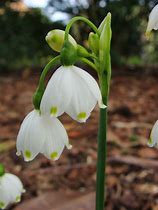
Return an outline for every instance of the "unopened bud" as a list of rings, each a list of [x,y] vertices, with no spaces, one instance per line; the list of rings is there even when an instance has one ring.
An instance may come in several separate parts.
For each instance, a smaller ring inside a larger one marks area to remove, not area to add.
[[[99,39],[98,35],[93,33],[92,31],[89,35],[88,41],[90,49],[97,55],[99,51]]]
[[[45,39],[46,39],[47,42],[50,47],[55,51],[60,52],[63,46],[64,41],[65,31],[57,29],[55,30],[53,30],[49,32],[48,33]],[[68,37],[69,42],[75,47],[77,47],[77,44],[74,38],[70,35]]]

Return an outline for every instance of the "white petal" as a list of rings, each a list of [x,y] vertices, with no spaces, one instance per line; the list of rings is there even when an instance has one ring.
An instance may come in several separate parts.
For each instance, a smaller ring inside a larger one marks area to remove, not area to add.
[[[47,119],[44,121],[43,122],[45,125],[47,134],[46,135],[45,144],[43,148],[42,152],[46,157],[50,159],[57,160],[60,156],[65,146],[69,149],[71,148],[71,145],[69,144],[68,137],[66,131],[64,127],[61,123],[57,118],[49,118],[49,120]]]
[[[20,130],[18,134],[17,141],[17,152],[18,156],[22,151],[25,161],[29,161],[33,160],[40,151],[43,146],[44,142],[44,134],[43,129],[42,118],[39,113],[38,111],[34,110],[28,114],[22,123]]]
[[[70,71],[67,70],[70,68],[61,66],[61,67],[58,68],[52,76],[47,85],[46,89],[42,98],[40,109],[42,114],[51,114],[51,115],[56,117],[62,115],[70,101],[71,96],[71,92],[69,91],[71,88],[69,81],[71,80],[71,76]]]
[[[102,99],[101,92],[97,82],[96,81],[89,73],[83,70],[82,69],[75,66],[74,66],[73,70],[82,77],[84,81],[85,81],[89,88],[89,89],[97,100],[100,108],[106,108],[106,105],[103,104]]]
[[[148,144],[151,148],[152,147],[158,144],[158,120],[157,120],[152,129],[150,137],[150,140]]]
[[[147,32],[149,32],[153,29],[157,30],[158,28],[158,5],[156,5],[152,10],[149,16],[149,19],[147,28]]]
[[[3,182],[3,178],[4,176],[0,178],[0,209],[5,209],[7,205],[11,202],[11,197],[9,193],[8,192],[8,188],[5,184],[5,182]]]
[[[71,71],[72,77],[73,79],[70,81],[68,82],[71,82],[71,88],[72,94],[70,103],[66,110],[66,114],[67,113],[74,119],[80,122],[85,122],[90,115],[91,112],[94,108],[98,100],[100,104],[102,100],[101,97],[101,95],[98,84],[97,83],[90,74],[89,74],[83,70],[75,66],[71,66],[73,67],[69,68],[69,71]]]
[[[9,173],[5,173],[5,178],[9,180],[11,182],[9,183],[14,183],[15,186],[19,192],[19,193],[23,193],[25,191],[23,187],[23,185],[20,179],[15,175]]]
[[[7,173],[0,177],[0,208],[4,209],[7,205],[15,202],[19,202],[21,198],[21,194],[24,192],[22,183],[21,183],[20,179],[16,176],[12,174]]]
[[[12,174],[8,173],[7,172],[4,176],[6,184],[7,182],[8,184],[8,188],[10,187],[10,191],[9,192],[9,188],[8,191],[10,194],[11,198],[11,202],[19,202],[21,197],[21,195],[24,191],[22,183],[18,177]]]

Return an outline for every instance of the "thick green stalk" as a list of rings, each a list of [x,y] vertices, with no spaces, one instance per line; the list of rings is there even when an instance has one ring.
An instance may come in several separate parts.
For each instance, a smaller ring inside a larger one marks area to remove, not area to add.
[[[102,210],[104,209],[105,191],[105,171],[106,165],[107,147],[107,142],[106,144],[107,138],[107,108],[105,109],[100,109],[99,125],[98,136],[98,150],[97,169],[97,174],[96,193],[96,210]],[[103,103],[107,105],[108,97],[107,91],[105,90],[108,90],[107,76],[100,78],[100,84],[103,101]]]

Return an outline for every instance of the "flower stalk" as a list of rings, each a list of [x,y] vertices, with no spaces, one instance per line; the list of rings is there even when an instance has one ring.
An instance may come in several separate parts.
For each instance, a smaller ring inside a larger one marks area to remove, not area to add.
[[[0,177],[4,175],[5,174],[5,170],[4,165],[0,163]]]
[[[88,26],[89,24],[89,27],[93,29],[96,34],[100,35],[100,34],[97,28],[91,21],[86,18],[81,16],[77,16],[77,17],[72,18],[66,27],[65,32],[65,41],[69,40],[68,39],[69,32],[72,25],[77,21],[80,21],[78,20],[85,22]]]
[[[36,110],[40,110],[40,106],[41,100],[45,90],[45,78],[47,75],[50,69],[56,64],[57,64],[60,58],[60,56],[57,56],[54,58],[47,64],[42,72],[41,76],[40,77],[39,84],[34,94],[33,99],[33,103],[34,107]]]

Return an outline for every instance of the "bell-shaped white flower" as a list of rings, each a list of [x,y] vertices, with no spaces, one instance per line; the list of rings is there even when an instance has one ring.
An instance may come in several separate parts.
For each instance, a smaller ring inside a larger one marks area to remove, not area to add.
[[[18,177],[14,175],[9,173],[5,173],[4,175],[0,176],[0,209],[4,209],[10,204],[20,202],[22,193],[25,192],[24,188],[22,183]]]
[[[100,90],[98,85],[94,78],[88,73],[80,68],[73,66],[60,66],[52,76],[47,86],[42,99],[40,108],[42,114],[50,114],[55,117],[60,116],[64,111],[68,114],[74,119],[80,122],[85,122],[90,115],[91,112],[94,108],[98,100],[99,108],[103,108],[107,107],[102,103],[102,98]]]
[[[23,154],[25,162],[26,161],[30,161],[34,159],[38,154],[38,153],[42,153],[48,158],[53,160],[57,160],[60,156],[65,146],[69,149],[72,146],[69,143],[68,137],[65,128],[57,118],[52,118],[49,116],[45,115],[41,115],[39,111],[35,110],[34,110],[28,114],[23,121],[18,134],[17,141],[17,155],[21,155],[21,153]]]
[[[158,145],[158,120],[157,120],[154,125],[151,132],[150,137],[148,144],[151,148],[152,147]]]
[[[153,29],[156,30],[158,29],[158,5],[156,5],[152,10],[149,16],[148,24],[147,28],[146,33],[149,37],[150,33]]]

